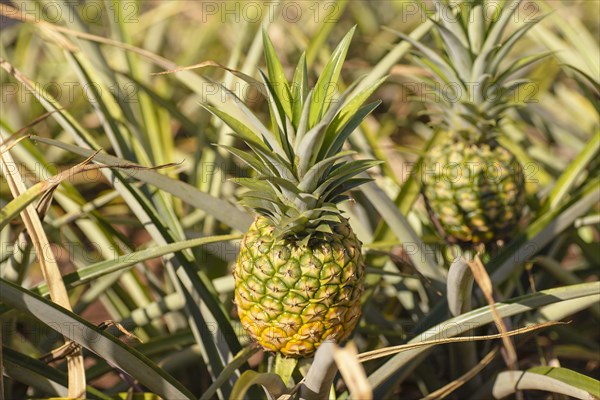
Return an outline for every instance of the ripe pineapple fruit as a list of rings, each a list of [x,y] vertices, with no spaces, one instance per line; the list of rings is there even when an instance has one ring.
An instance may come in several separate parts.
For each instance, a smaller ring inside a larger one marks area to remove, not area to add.
[[[207,109],[220,118],[234,130],[236,136],[248,145],[250,152],[231,147],[226,148],[254,170],[256,177],[235,179],[249,190],[242,194],[241,204],[253,210],[257,216],[243,239],[234,272],[235,284],[235,301],[241,322],[250,337],[265,349],[290,357],[309,357],[324,340],[342,341],[348,337],[358,322],[361,312],[360,296],[363,291],[365,270],[360,242],[336,205],[347,199],[346,192],[370,179],[356,177],[378,162],[350,159],[351,151],[342,151],[345,140],[379,102],[361,106],[381,82],[357,93],[353,93],[354,84],[336,100],[332,98],[354,29],[352,29],[336,48],[313,89],[309,90],[307,82],[307,68],[304,55],[300,59],[291,83],[286,80],[282,67],[267,36],[263,35],[268,74],[261,73],[265,96],[268,100],[271,118],[270,129],[264,126],[238,98],[236,103],[249,122],[243,123],[228,110],[206,105]]]
[[[522,167],[512,153],[498,142],[499,123],[509,109],[518,104],[518,89],[530,81],[515,78],[523,69],[542,58],[545,54],[523,58],[509,65],[502,63],[509,51],[536,21],[521,26],[503,42],[502,36],[520,2],[515,0],[506,3],[495,17],[485,14],[482,2],[463,2],[455,15],[447,3],[435,0],[437,15],[441,16],[434,27],[441,39],[443,56],[404,35],[398,34],[414,45],[420,53],[414,61],[430,72],[433,78],[415,78],[436,94],[436,100],[430,103],[441,115],[442,141],[430,149],[425,157],[421,175],[423,192],[429,213],[440,234],[449,242],[467,246],[509,239],[515,232],[525,204],[524,177]]]

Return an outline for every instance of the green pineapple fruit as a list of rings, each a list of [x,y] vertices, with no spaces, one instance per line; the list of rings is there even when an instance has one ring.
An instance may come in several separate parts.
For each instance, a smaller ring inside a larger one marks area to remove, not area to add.
[[[235,301],[241,322],[250,337],[267,350],[291,357],[309,357],[324,340],[343,341],[351,334],[361,315],[360,299],[364,286],[365,269],[360,242],[336,205],[347,199],[346,192],[370,179],[356,177],[378,162],[351,159],[352,152],[343,150],[344,141],[379,102],[361,106],[381,82],[359,93],[353,93],[354,85],[333,101],[332,97],[354,28],[336,48],[313,89],[309,91],[305,56],[301,57],[291,83],[286,80],[272,44],[265,33],[264,44],[268,74],[261,73],[271,117],[270,130],[237,98],[238,107],[249,121],[243,123],[229,111],[206,105],[207,109],[220,118],[234,130],[236,136],[248,145],[250,152],[231,147],[226,148],[254,170],[256,177],[235,179],[249,190],[242,194],[241,204],[253,210],[257,216],[243,239],[234,272],[235,284]]]
[[[524,176],[522,167],[512,153],[498,142],[499,124],[510,108],[518,105],[518,90],[530,81],[515,78],[528,66],[546,56],[541,54],[523,58],[509,65],[502,63],[509,51],[536,21],[525,24],[517,29],[503,42],[503,35],[521,1],[515,0],[506,3],[495,18],[485,14],[482,1],[463,2],[455,15],[448,4],[440,0],[434,0],[437,14],[442,16],[434,27],[442,40],[443,56],[398,32],[401,37],[413,44],[419,52],[415,62],[430,72],[433,78],[417,78],[431,92],[436,93],[435,101],[429,103],[441,114],[442,141],[430,149],[424,159],[422,171],[422,188],[429,213],[440,234],[449,242],[467,246],[510,239],[514,235],[525,204]]]

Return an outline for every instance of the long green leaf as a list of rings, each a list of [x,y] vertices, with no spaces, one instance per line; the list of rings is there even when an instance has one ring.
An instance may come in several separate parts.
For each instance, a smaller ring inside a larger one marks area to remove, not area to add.
[[[270,131],[244,103],[242,99],[241,99],[234,93],[223,85],[219,83],[214,83],[230,101],[232,99],[236,107],[229,107],[226,112],[221,110],[222,106],[216,106],[211,109],[211,112],[215,112],[215,110],[219,110],[223,114],[227,116],[231,113],[232,110],[239,109],[245,116],[255,129],[262,135],[264,139],[275,153],[281,157],[285,157],[285,151],[281,142],[280,141],[279,136]],[[232,116],[228,117],[233,120],[237,119]]]
[[[342,149],[345,142],[351,134],[355,131],[365,118],[373,112],[381,103],[380,101],[375,101],[377,102],[370,103],[363,106],[357,110],[343,127],[337,134],[331,134],[328,139],[327,134],[326,135],[325,140],[321,149],[326,155],[331,156],[338,153]],[[332,122],[331,126],[335,122]]]
[[[600,151],[600,131],[597,131],[578,156],[574,159],[556,182],[547,200],[547,205],[543,208],[542,212],[555,208],[558,204],[567,194],[576,183],[578,178],[584,170],[597,156]]]
[[[285,114],[291,121],[293,117],[292,112],[292,102],[290,89],[281,64],[271,41],[266,32],[263,29],[263,45],[269,78],[274,90],[276,99],[282,107]]]
[[[0,300],[6,304],[22,312],[35,317],[53,329],[103,358],[123,370],[162,397],[171,399],[196,398],[184,386],[152,361],[136,350],[128,346],[113,336],[108,334],[77,315],[59,306],[54,303],[0,278]]]
[[[322,73],[320,75],[314,88],[309,116],[309,128],[313,128],[316,124],[327,111],[330,105],[334,91],[337,89],[338,80],[341,70],[344,61],[353,35],[355,30],[354,26],[344,37],[340,42],[332,54]]]
[[[486,265],[492,272],[491,277],[494,282],[502,282],[513,272],[515,268],[522,265],[531,257],[536,254],[566,228],[572,225],[575,219],[587,212],[598,200],[599,179],[588,183],[580,195],[558,208],[542,214],[539,218],[529,224],[526,231],[516,237],[496,256]]]
[[[415,247],[413,251],[408,252],[409,257],[418,271],[432,280],[436,289],[445,292],[445,278],[439,267],[435,263],[431,255],[432,253],[410,225],[406,219],[400,212],[392,200],[388,197],[386,193],[373,182],[362,185],[361,190],[379,212],[390,228],[401,242]],[[363,175],[358,176],[363,178]]]
[[[302,111],[302,107],[305,103],[307,98],[309,89],[308,86],[308,74],[306,60],[306,53],[303,52],[299,60],[293,77],[292,86],[290,89],[292,94],[292,122],[295,129],[298,129]]]
[[[240,376],[233,389],[231,399],[243,399],[250,388],[254,385],[260,385],[264,387],[273,398],[278,398],[286,393],[287,389],[280,376],[273,373],[259,373],[255,371],[246,371]]]
[[[139,170],[132,176],[136,179],[154,185],[160,189],[170,193],[192,206],[203,210],[212,215],[219,220],[243,232],[247,230],[251,223],[252,219],[249,215],[241,211],[225,201],[218,199],[200,191],[194,187],[184,182],[173,179],[153,171],[145,170],[147,171]],[[34,136],[30,139],[61,148],[84,157],[88,157],[94,153],[90,150],[51,139]],[[124,164],[131,164],[130,162],[110,155],[100,153],[96,155],[95,159],[104,164],[117,167]]]
[[[332,145],[337,138],[336,134],[340,129],[343,126],[356,117],[356,115],[363,106],[364,103],[387,78],[387,75],[378,80],[371,86],[353,94],[341,108],[339,112],[334,118],[331,123],[327,128],[321,149],[319,153],[319,158],[323,158],[324,155],[328,153]],[[337,146],[333,146],[334,150]],[[357,86],[357,88],[360,84],[360,81]],[[372,111],[371,109],[367,115]]]
[[[7,376],[15,380],[31,386],[46,393],[66,397],[67,395],[67,384],[68,378],[66,373],[39,360],[30,357],[13,349],[2,346],[3,364]],[[111,400],[112,397],[105,395],[100,391],[88,385],[86,390],[89,397],[105,400]]]
[[[207,400],[212,398],[217,390],[226,380],[230,378],[241,365],[247,362],[250,357],[258,352],[260,350],[256,347],[246,347],[239,353],[233,359],[211,385],[203,394],[199,400]]]
[[[90,282],[101,277],[133,266],[144,261],[172,253],[199,246],[233,240],[240,239],[241,235],[224,235],[218,236],[199,238],[183,241],[161,246],[155,246],[142,250],[123,255],[111,260],[107,260],[84,267],[72,273],[63,276],[63,280],[67,288],[73,288]],[[46,284],[43,284],[35,288],[36,294],[45,295],[49,292]]]
[[[527,371],[529,372],[546,376],[556,379],[574,387],[581,389],[591,394],[597,398],[600,398],[600,382],[597,380],[572,370],[567,368],[544,366],[540,366],[531,368]]]
[[[519,314],[551,304],[563,301],[585,297],[597,297],[600,292],[600,282],[591,282],[583,284],[559,287],[516,298],[500,303],[496,303],[495,307],[499,315],[504,318]],[[412,339],[409,343],[417,343],[421,341],[452,337],[490,323],[494,320],[490,307],[486,306],[445,321],[438,325],[431,328]],[[369,381],[374,389],[378,388],[401,367],[428,349],[428,347],[424,347],[397,354],[369,376]]]
[[[11,201],[0,210],[0,229],[2,229],[11,221],[18,216],[21,211],[25,209],[28,205],[32,203],[52,186],[48,181],[41,181],[32,186],[16,198]]]
[[[500,373],[495,379],[492,390],[493,397],[497,399],[504,398],[520,390],[538,390],[561,394],[569,396],[573,398],[584,400],[595,400],[596,397],[590,393],[556,378],[527,371],[505,371]]]

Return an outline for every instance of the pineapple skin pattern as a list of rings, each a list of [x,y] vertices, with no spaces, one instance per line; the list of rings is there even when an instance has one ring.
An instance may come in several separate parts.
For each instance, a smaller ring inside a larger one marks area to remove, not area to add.
[[[267,350],[280,353],[289,357],[307,357],[314,353],[321,343],[328,340],[340,342],[348,338],[359,320],[361,313],[360,297],[364,289],[365,266],[359,241],[345,218],[332,228],[333,234],[325,234],[323,238],[313,239],[306,244],[293,242],[289,239],[276,239],[273,234],[275,228],[267,218],[257,217],[241,241],[241,249],[234,272],[235,284],[235,300],[242,325],[251,338]]]
[[[438,226],[439,233],[449,242],[465,245],[487,243],[497,240],[507,240],[515,231],[526,202],[523,169],[513,154],[495,141],[482,144],[469,143],[459,140],[449,144],[436,145],[430,150],[425,161],[422,175],[423,191],[429,213]]]

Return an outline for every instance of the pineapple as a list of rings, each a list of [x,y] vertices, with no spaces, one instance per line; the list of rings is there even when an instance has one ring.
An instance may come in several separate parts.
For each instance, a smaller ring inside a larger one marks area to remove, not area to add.
[[[241,248],[234,271],[236,304],[241,323],[250,337],[268,351],[295,358],[309,356],[326,340],[341,342],[351,334],[361,315],[360,299],[364,286],[365,269],[360,242],[336,205],[347,199],[346,192],[369,180],[358,175],[375,165],[376,161],[351,159],[353,152],[343,149],[345,140],[379,102],[361,106],[381,82],[355,94],[353,85],[335,100],[333,95],[353,32],[353,27],[336,48],[312,90],[308,89],[305,56],[301,55],[291,83],[286,80],[281,64],[267,35],[263,34],[267,73],[261,72],[263,93],[268,101],[271,120],[268,128],[237,98],[238,108],[248,121],[242,123],[231,111],[205,105],[208,110],[220,118],[234,130],[234,135],[249,147],[249,152],[232,147],[226,148],[251,168],[256,175],[250,178],[237,178],[236,182],[248,189],[241,196],[241,204],[254,211],[257,217],[241,241]],[[230,97],[235,95],[221,87]]]
[[[509,65],[503,63],[508,52],[536,21],[521,26],[503,42],[503,34],[521,0],[507,2],[495,17],[484,15],[484,3],[480,1],[463,2],[455,14],[448,4],[440,0],[435,0],[436,14],[441,16],[434,26],[441,40],[443,56],[404,35],[397,33],[416,47],[419,53],[414,62],[430,72],[433,78],[415,78],[436,94],[432,109],[441,113],[442,141],[430,149],[424,159],[421,173],[422,187],[428,211],[441,236],[451,243],[466,247],[510,239],[515,232],[525,204],[524,178],[523,169],[513,154],[498,142],[499,124],[510,108],[518,104],[518,90],[527,80],[515,78],[524,68],[541,59],[545,54],[523,58]]]

